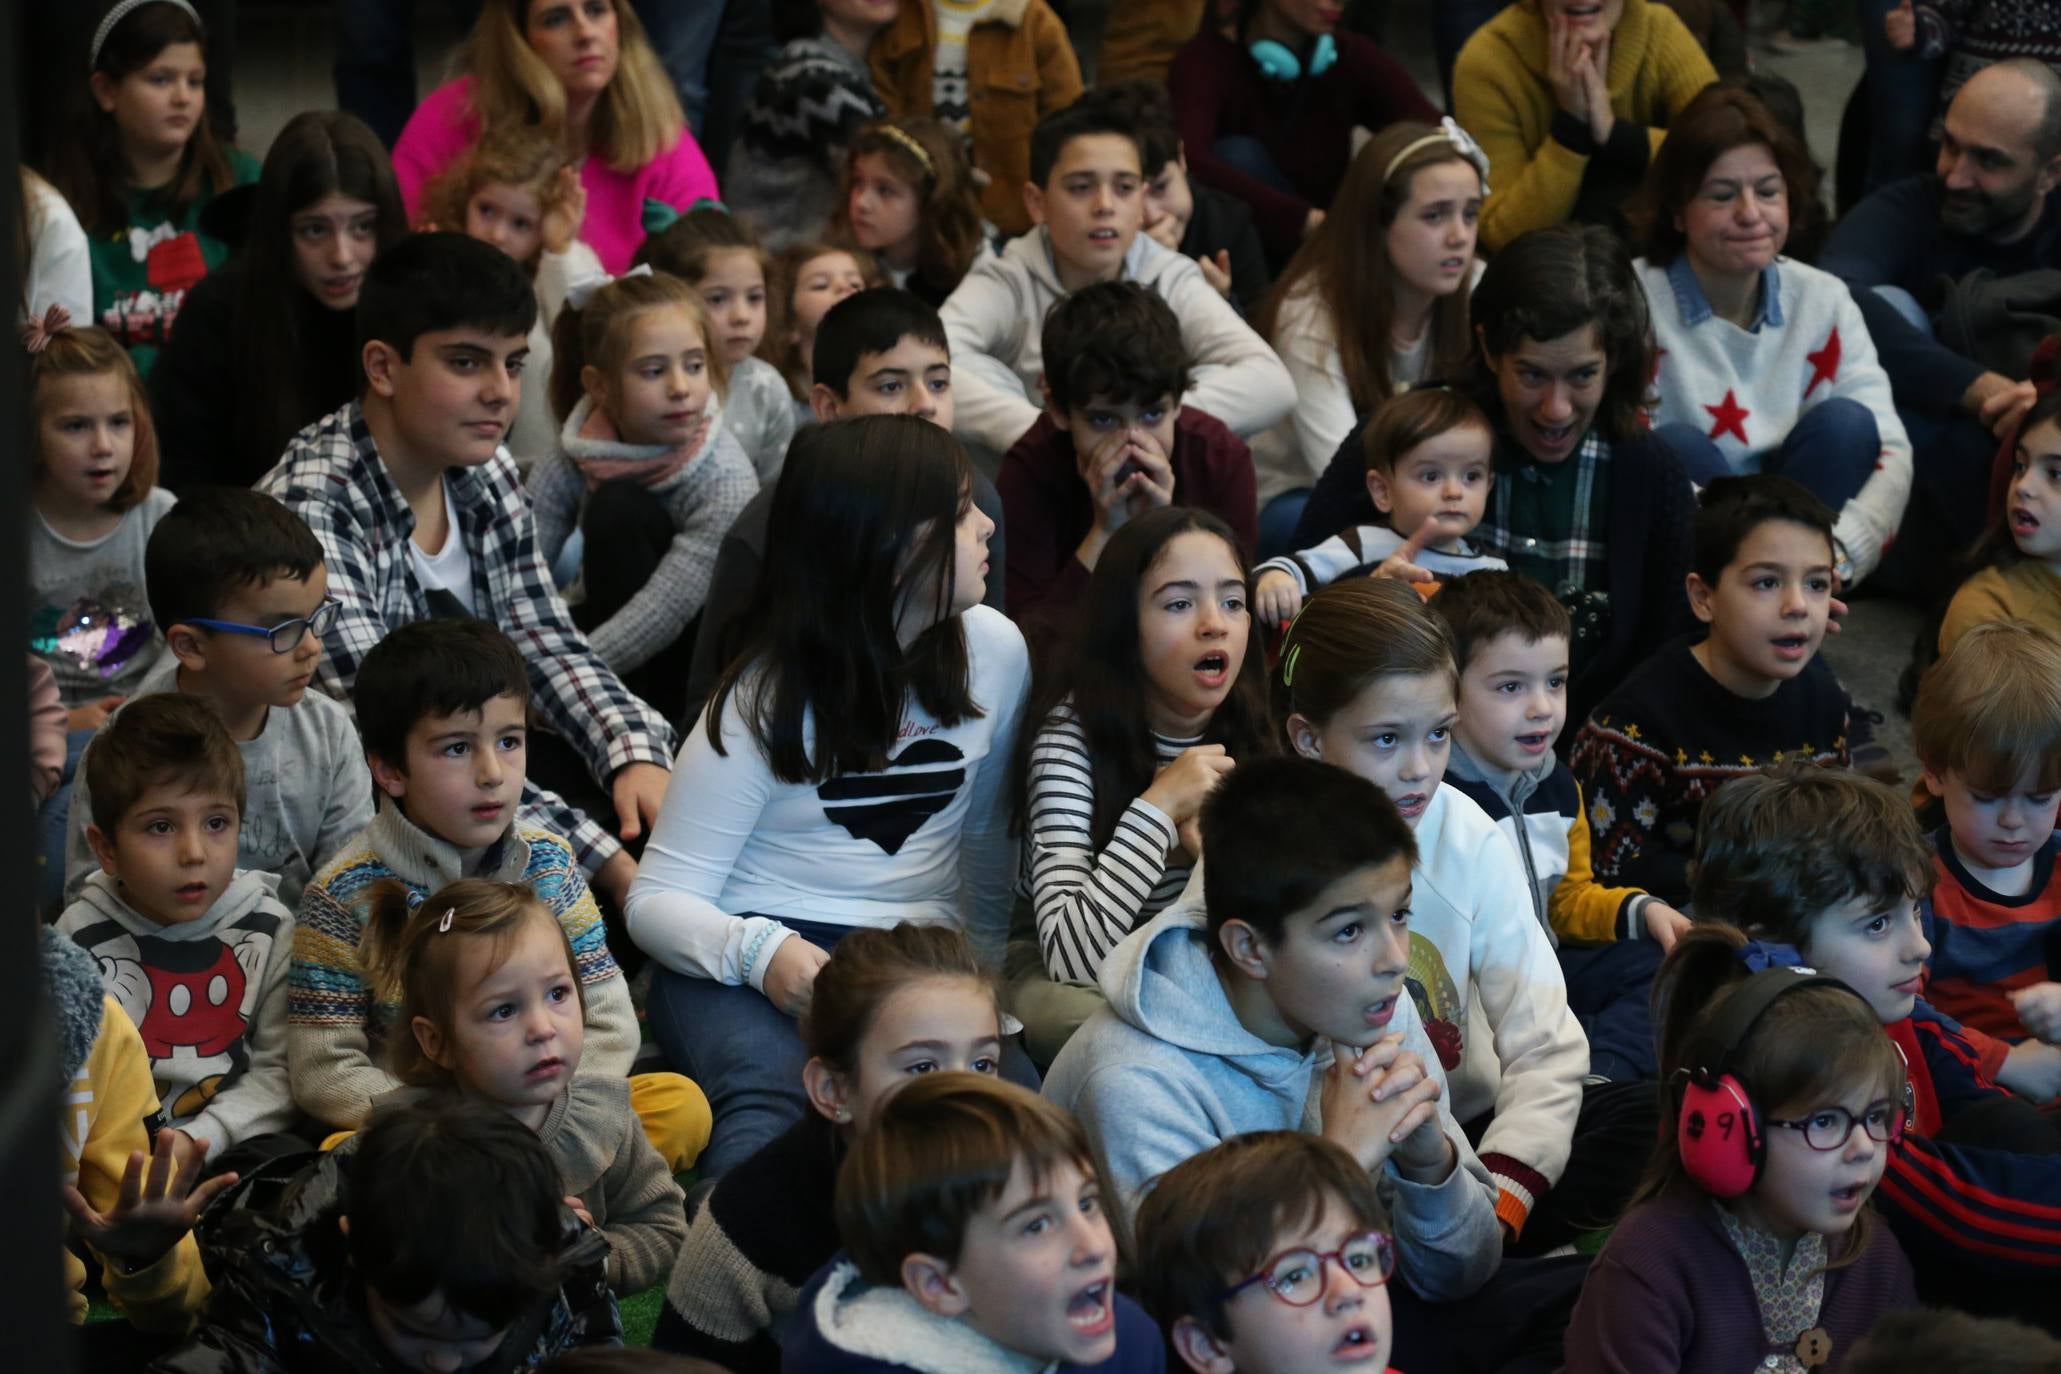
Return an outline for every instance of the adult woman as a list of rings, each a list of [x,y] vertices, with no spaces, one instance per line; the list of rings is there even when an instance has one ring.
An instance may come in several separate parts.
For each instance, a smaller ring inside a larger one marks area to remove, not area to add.
[[[536,125],[562,140],[577,160],[587,204],[581,234],[611,274],[626,270],[641,236],[645,201],[657,200],[684,212],[698,199],[717,196],[716,177],[684,124],[680,104],[628,0],[486,0],[469,41],[464,75],[436,89],[419,105],[394,149],[394,168],[411,216],[427,184],[475,140],[483,127],[519,122]]]
[[[197,286],[182,309],[180,325],[149,380],[162,457],[161,484],[176,490],[197,484],[251,485],[274,465],[295,431],[348,402],[357,392],[359,372],[355,314],[359,286],[375,254],[404,235],[408,226],[387,154],[369,128],[348,113],[310,111],[294,117],[274,140],[265,161],[240,249],[230,263]]]
[[[1632,216],[1643,230],[1647,255],[1636,264],[1649,301],[1659,354],[1655,427],[1698,485],[1731,472],[1778,471],[1799,481],[1837,513],[1841,580],[1849,585],[1872,570],[1901,522],[1912,479],[1912,452],[1864,321],[1844,281],[1780,254],[1793,228],[1801,232],[1819,210],[1816,173],[1802,144],[1750,94],[1713,86],[1685,107],[1655,158]]]

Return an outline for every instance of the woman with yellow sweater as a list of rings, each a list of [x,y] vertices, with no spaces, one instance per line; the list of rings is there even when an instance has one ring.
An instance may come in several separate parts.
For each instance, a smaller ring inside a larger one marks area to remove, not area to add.
[[[1452,95],[1456,117],[1489,155],[1491,192],[1479,220],[1481,242],[1492,252],[1526,231],[1566,221],[1609,223],[1639,183],[1669,120],[1717,76],[1699,44],[1673,11],[1651,0],[1516,0],[1469,38],[1455,66]]]

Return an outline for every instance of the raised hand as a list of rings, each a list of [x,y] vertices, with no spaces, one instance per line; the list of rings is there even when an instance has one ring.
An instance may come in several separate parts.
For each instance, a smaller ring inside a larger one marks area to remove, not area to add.
[[[1221,249],[1214,255],[1199,255],[1196,260],[1205,279],[1218,294],[1228,300],[1232,291],[1232,274],[1228,249]]]
[[[1435,582],[1436,576],[1416,562],[1426,547],[1441,536],[1442,527],[1436,515],[1428,517],[1404,542],[1395,552],[1382,561],[1370,575],[1415,583]]]
[[[1176,824],[1177,828],[1196,817],[1207,798],[1235,766],[1222,744],[1204,744],[1189,747],[1160,769],[1153,781],[1141,795]]]
[[[159,1132],[149,1157],[140,1150],[130,1152],[114,1207],[105,1214],[94,1209],[74,1185],[63,1185],[63,1202],[72,1216],[75,1232],[99,1254],[139,1270],[160,1260],[190,1231],[210,1201],[237,1182],[237,1174],[227,1173],[199,1182],[207,1143],[168,1129]]]

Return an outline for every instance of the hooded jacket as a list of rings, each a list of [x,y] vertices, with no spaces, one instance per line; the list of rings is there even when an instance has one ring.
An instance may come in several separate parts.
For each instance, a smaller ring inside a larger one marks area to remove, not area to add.
[[[1117,945],[1104,962],[1099,986],[1108,1000],[1070,1039],[1044,1080],[1044,1096],[1074,1113],[1097,1148],[1116,1209],[1132,1216],[1147,1186],[1169,1168],[1240,1133],[1280,1129],[1318,1131],[1322,1074],[1331,1062],[1328,1045],[1299,1049],[1274,1046],[1247,1029],[1232,1009],[1211,961],[1200,903],[1200,864],[1184,898]],[[1494,1185],[1447,1106],[1449,1094],[1440,1095],[1439,1119],[1457,1154],[1456,1167],[1436,1185],[1416,1184],[1385,1166],[1376,1179],[1390,1214],[1404,1272],[1414,1291],[1435,1302],[1472,1294],[1496,1270],[1502,1255]],[[1399,998],[1391,1028],[1443,1086],[1445,1075],[1410,998]]]

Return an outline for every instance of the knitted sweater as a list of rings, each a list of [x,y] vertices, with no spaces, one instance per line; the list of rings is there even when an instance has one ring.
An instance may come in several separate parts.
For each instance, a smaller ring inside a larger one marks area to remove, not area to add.
[[[335,1127],[360,1126],[374,1099],[400,1085],[383,1067],[385,1042],[399,1013],[397,990],[369,988],[357,950],[366,928],[368,888],[381,879],[399,880],[417,900],[464,875],[527,883],[558,919],[572,946],[586,1001],[584,1068],[596,1077],[624,1077],[641,1039],[625,980],[608,949],[601,917],[570,848],[559,835],[517,822],[483,858],[476,874],[465,874],[458,848],[409,822],[396,804],[387,803],[354,843],[316,875],[303,895],[295,936],[288,996],[288,1054],[295,1100],[307,1113]]]
[[[1961,85],[1978,71],[1997,62],[2016,57],[2030,57],[2061,70],[2061,5],[2052,0],[1928,0],[1914,7],[1917,32],[1916,56],[1929,61],[1945,58],[1938,107],[1943,115]]]
[[[761,358],[749,357],[731,367],[723,407],[723,423],[749,459],[760,486],[771,486],[777,479],[798,423],[793,397],[778,369]]]
[[[90,542],[59,536],[36,511],[27,513],[29,651],[50,665],[67,709],[112,695],[130,695],[163,653],[162,629],[154,623],[145,590],[144,552],[155,525],[177,498],[159,486],[125,512],[110,532]]]
[[[2007,566],[1991,566],[1976,572],[1954,593],[1939,630],[1938,649],[1941,657],[1948,653],[1968,629],[1987,621],[2014,618],[2027,620],[2061,634],[2061,575],[2051,566],[2036,559],[2022,559]]]
[[[885,112],[864,59],[825,35],[790,40],[763,69],[722,179],[724,198],[732,213],[755,224],[764,245],[771,251],[819,237],[836,209],[847,144],[857,127]]]
[[[1841,396],[1867,407],[1878,426],[1881,450],[1872,475],[1838,514],[1834,532],[1841,554],[1841,584],[1850,587],[1872,571],[1901,524],[1912,481],[1912,450],[1859,308],[1846,284],[1828,272],[1784,258],[1764,273],[1763,323],[1748,331],[1714,313],[1684,254],[1665,268],[1640,259],[1637,268],[1646,292],[1659,351],[1655,424],[1683,422],[1704,430],[1735,471],[1757,471],[1762,457],[1779,447],[1803,414],[1819,403]]]
[[[1560,111],[1547,75],[1547,28],[1537,0],[1517,0],[1476,31],[1459,53],[1452,76],[1452,104],[1456,117],[1478,141],[1490,160],[1490,194],[1483,207],[1479,229],[1484,248],[1496,251],[1527,230],[1562,222],[1575,213],[1578,201],[1609,198],[1584,194],[1594,166],[1601,179],[1627,192],[1637,186],[1651,152],[1662,142],[1666,123],[1717,76],[1707,57],[1675,13],[1648,0],[1624,0],[1622,15],[1611,35],[1609,65],[1605,77],[1616,125],[1607,144],[1597,147],[1586,125]]]
[[[2008,995],[2012,990],[2051,980],[2055,975],[2049,948],[2061,934],[2061,868],[2056,862],[2061,836],[2050,835],[2034,856],[2030,885],[2023,895],[2007,896],[1980,883],[1970,873],[1953,846],[1950,829],[1942,826],[1934,836],[1934,886],[1920,901],[1920,911],[1932,952],[1927,967],[1926,997],[1944,1011],[1976,1030],[2015,1041],[2028,1035]]]
[[[1784,761],[1846,767],[1848,699],[1830,668],[1817,658],[1763,700],[1745,699],[1719,684],[1690,651],[1695,635],[1668,644],[1598,705],[1577,736],[1568,760],[1586,795],[1596,840],[1594,872],[1601,882],[1641,886],[1677,908],[1686,902],[1697,823],[1704,800],[1724,782]]]

